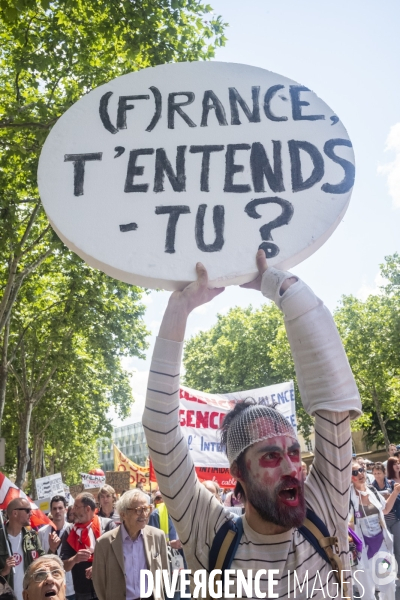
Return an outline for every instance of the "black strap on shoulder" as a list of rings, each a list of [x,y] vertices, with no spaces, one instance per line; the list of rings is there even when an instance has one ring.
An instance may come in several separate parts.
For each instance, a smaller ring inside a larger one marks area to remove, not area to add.
[[[378,492],[373,484],[368,484],[367,487],[369,489],[373,492],[376,498],[380,501],[380,499],[378,493]]]
[[[305,525],[303,525],[297,529],[304,537],[314,548],[317,552],[324,560],[330,564],[329,558],[325,551],[320,545],[317,539]],[[307,508],[306,517],[320,530],[324,537],[330,537],[330,534],[325,524],[311,509]]]
[[[223,572],[231,566],[233,560],[242,535],[243,529],[242,519],[239,517],[238,519],[226,521],[219,529],[213,541],[209,555],[209,571],[214,570],[216,564],[219,551],[224,541],[228,531],[233,531],[235,535],[227,552],[221,569]],[[321,557],[330,565],[330,561],[328,555],[320,545],[317,539],[305,525],[303,525],[297,529],[303,536],[314,548]],[[324,537],[330,537],[330,534],[325,524],[309,507],[306,512],[306,517],[317,527]]]
[[[225,522],[223,524],[217,532],[213,540],[209,555],[209,572],[215,569],[215,567],[220,549],[227,535],[228,531],[234,532],[235,536],[232,541],[225,556],[221,570],[223,572],[230,567],[236,553],[243,531],[242,517],[238,517],[237,519],[233,519]]]

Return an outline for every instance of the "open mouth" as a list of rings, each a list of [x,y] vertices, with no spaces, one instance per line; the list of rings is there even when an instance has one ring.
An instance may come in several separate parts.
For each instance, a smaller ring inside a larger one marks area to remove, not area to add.
[[[47,592],[46,591],[45,597],[53,597],[57,595],[56,591],[55,590],[51,590]]]
[[[298,505],[299,500],[298,487],[289,487],[282,489],[278,494],[278,495],[281,500],[285,505],[293,507]]]

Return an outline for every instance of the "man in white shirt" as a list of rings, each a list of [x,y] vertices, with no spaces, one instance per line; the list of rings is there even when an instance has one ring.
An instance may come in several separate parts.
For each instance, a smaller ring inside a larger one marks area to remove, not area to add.
[[[61,537],[66,530],[72,526],[66,521],[67,507],[66,498],[60,495],[56,495],[51,499],[50,506],[50,511],[51,517],[57,529],[55,531],[50,524],[43,527],[38,532],[40,541],[43,549],[46,553],[51,552],[49,553],[60,555],[61,549]],[[75,594],[71,572],[66,572],[66,596],[67,600],[75,600]]]
[[[277,585],[273,591],[280,598],[294,597],[297,585],[293,575],[295,570],[299,581],[306,581],[314,600],[328,597],[336,577],[332,565],[300,531],[307,506],[332,536],[337,537],[337,555],[343,563],[342,580],[349,583],[350,575],[348,536],[349,483],[351,474],[351,442],[350,419],[358,416],[362,410],[359,395],[333,319],[323,304],[305,284],[291,274],[267,267],[265,253],[261,250],[257,253],[258,279],[244,286],[260,290],[266,297],[275,301],[285,315],[285,322],[304,408],[315,418],[315,458],[307,480],[303,481],[300,447],[291,424],[271,406],[239,404],[225,416],[222,442],[226,449],[232,473],[245,494],[245,514],[241,520],[243,531],[229,567],[233,582],[239,583],[239,575],[244,570],[258,571],[262,566],[265,574],[259,579],[260,591],[270,596],[267,571],[275,570]],[[208,277],[204,266],[198,263],[196,267],[198,278],[182,291],[176,291],[171,295],[160,329],[151,364],[143,423],[159,486],[180,538],[191,574],[191,589],[195,588],[194,572],[198,569],[214,569],[211,559],[221,547],[212,546],[231,516],[197,479],[192,459],[179,426],[179,372],[187,318],[194,309],[210,300],[223,290],[208,289]],[[343,586],[344,596],[349,586]]]
[[[8,504],[7,510],[8,522],[4,530],[0,528],[0,575],[6,578],[13,590],[18,600],[22,600],[23,584],[24,572],[32,562],[44,554],[37,533],[26,529],[30,524],[31,504],[26,498],[16,498]],[[8,555],[11,551],[11,557]]]

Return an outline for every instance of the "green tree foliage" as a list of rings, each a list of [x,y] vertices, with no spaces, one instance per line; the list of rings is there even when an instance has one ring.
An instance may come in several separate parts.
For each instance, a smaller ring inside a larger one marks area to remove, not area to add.
[[[387,449],[390,441],[396,443],[400,441],[400,424],[399,420],[400,408],[400,257],[397,253],[386,258],[386,263],[381,266],[381,273],[388,282],[381,289],[379,295],[370,295],[364,303],[353,296],[343,296],[341,306],[335,313],[335,318],[361,395],[364,414],[354,425],[365,432],[364,437],[368,443],[386,444]]]
[[[184,358],[185,374],[184,383],[192,388],[213,393],[226,393],[257,388],[293,379],[295,383],[296,406],[299,428],[305,437],[309,437],[312,421],[302,407],[292,359],[281,312],[274,304],[268,303],[256,311],[251,307],[244,309],[238,307],[231,309],[226,316],[218,315],[216,325],[207,331],[202,332],[188,340],[185,346]]]
[[[10,332],[10,354],[13,358],[10,367],[8,396],[12,396],[12,410],[18,413],[20,460],[16,481],[21,485],[25,478],[25,468],[28,461],[28,443],[31,419],[35,421],[35,432],[31,432],[35,452],[40,446],[48,428],[61,434],[69,419],[68,436],[103,435],[108,433],[106,415],[108,407],[113,404],[120,413],[126,416],[131,400],[131,393],[127,374],[121,369],[120,356],[143,356],[146,330],[141,319],[145,307],[138,302],[142,292],[138,288],[112,279],[86,265],[75,255],[58,253],[48,259],[37,274],[26,282],[14,306]]]
[[[54,238],[39,203],[36,176],[39,153],[51,127],[64,112],[85,93],[115,77],[131,71],[167,62],[206,59],[214,55],[214,46],[224,44],[224,26],[220,18],[206,17],[212,8],[196,0],[143,0],[135,2],[128,0],[0,0],[0,214],[2,234],[0,238],[0,334],[9,319],[14,301],[25,278],[35,270],[54,248]]]
[[[17,442],[21,449],[17,483],[22,483],[27,466],[29,438],[34,446],[33,469],[38,469],[44,452],[48,468],[64,468],[71,476],[94,460],[94,438],[107,430],[106,410],[113,402],[124,414],[131,398],[126,374],[121,369],[119,357],[126,354],[140,355],[144,347],[145,330],[140,321],[143,310],[138,289],[115,281],[85,266],[63,246],[52,231],[39,200],[36,175],[39,155],[47,135],[58,118],[86,92],[118,76],[135,70],[168,62],[202,60],[213,57],[215,47],[225,43],[224,26],[220,17],[212,17],[210,6],[198,0],[0,0],[0,412],[0,424],[7,439],[7,458],[9,471],[15,466]],[[65,444],[67,423],[69,446]]]

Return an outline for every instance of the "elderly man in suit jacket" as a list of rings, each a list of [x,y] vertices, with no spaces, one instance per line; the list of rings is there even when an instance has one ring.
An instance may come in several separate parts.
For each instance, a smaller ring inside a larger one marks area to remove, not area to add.
[[[96,593],[99,600],[135,600],[140,598],[140,570],[145,569],[150,570],[154,575],[157,570],[168,569],[167,547],[164,532],[153,527],[147,525],[151,510],[148,501],[148,496],[139,490],[129,490],[121,497],[117,504],[116,509],[122,521],[119,527],[103,535],[98,541],[95,548],[92,577]],[[163,598],[153,594],[154,600],[163,600]]]

